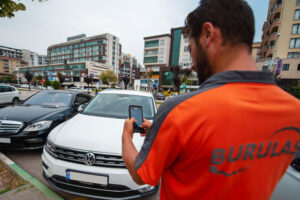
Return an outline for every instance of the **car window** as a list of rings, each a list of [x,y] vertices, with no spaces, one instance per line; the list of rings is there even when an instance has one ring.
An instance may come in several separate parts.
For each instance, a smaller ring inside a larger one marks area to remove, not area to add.
[[[74,102],[79,104],[83,104],[89,101],[91,99],[89,97],[82,94],[78,94],[75,98],[75,101]]]
[[[299,152],[297,152],[295,157],[291,164],[291,166],[299,172],[300,172],[300,150],[297,151]]]
[[[15,88],[11,87],[9,87],[10,89],[10,91],[15,91]]]
[[[1,86],[1,92],[11,92],[12,91],[11,88],[12,87],[6,86]]]
[[[26,101],[22,104],[37,105],[51,105],[66,106],[70,105],[72,98],[72,94],[65,93],[49,92],[41,92],[31,97]]]
[[[154,105],[153,101],[151,97],[141,96],[136,95],[118,94],[100,93],[89,103],[82,113],[85,114],[91,115],[111,117],[116,118],[127,118],[128,116],[128,110],[130,105],[133,105],[142,106],[144,118],[149,119],[153,119],[155,111],[154,109]]]

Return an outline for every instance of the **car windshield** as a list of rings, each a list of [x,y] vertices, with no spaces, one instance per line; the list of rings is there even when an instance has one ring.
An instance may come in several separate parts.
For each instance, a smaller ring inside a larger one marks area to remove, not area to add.
[[[72,94],[65,93],[49,92],[41,92],[31,97],[22,104],[36,105],[55,106],[69,106],[72,98]]]
[[[117,118],[127,118],[128,116],[129,110],[129,106],[131,105],[142,106],[143,110],[143,114],[144,118],[151,120],[153,119],[155,110],[154,109],[154,105],[153,101],[151,97],[141,96],[136,95],[118,94],[101,93],[95,97],[87,106],[83,111],[82,113],[84,114],[91,115],[108,117]]]

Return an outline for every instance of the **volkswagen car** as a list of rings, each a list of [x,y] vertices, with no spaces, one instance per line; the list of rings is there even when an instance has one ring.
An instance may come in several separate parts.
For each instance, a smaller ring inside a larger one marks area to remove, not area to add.
[[[51,186],[58,190],[73,194],[92,198],[107,199],[134,199],[139,198],[153,194],[157,191],[157,187],[146,185],[140,186],[135,183],[131,177],[122,158],[122,150],[121,137],[123,129],[124,121],[128,116],[128,109],[130,105],[135,105],[142,106],[144,118],[152,120],[156,111],[153,95],[150,93],[122,90],[104,90],[97,95],[83,110],[71,119],[63,123],[52,130],[48,137],[42,156],[43,176]],[[133,141],[138,151],[139,151],[144,141],[144,137],[139,134],[134,134]]]
[[[70,118],[78,112],[78,107],[91,99],[91,96],[87,94],[77,92],[52,90],[53,91],[46,91],[40,92],[32,96],[22,103],[4,108],[0,110],[0,149],[15,150],[41,149],[44,145],[47,137],[50,131],[59,124]]]

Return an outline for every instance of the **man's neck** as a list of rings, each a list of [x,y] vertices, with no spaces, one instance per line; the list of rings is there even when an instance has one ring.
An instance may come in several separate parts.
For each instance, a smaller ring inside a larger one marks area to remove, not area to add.
[[[252,57],[250,53],[249,55],[248,49],[244,46],[235,46],[237,47],[224,48],[214,60],[213,64],[214,68],[214,72],[217,73],[221,72],[234,70],[237,71],[256,71],[258,70]]]

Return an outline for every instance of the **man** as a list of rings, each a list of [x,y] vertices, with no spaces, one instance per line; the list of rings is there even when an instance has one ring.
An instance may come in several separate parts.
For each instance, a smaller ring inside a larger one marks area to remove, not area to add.
[[[192,68],[197,72],[199,81],[203,82],[197,91],[172,98],[164,103],[159,109],[152,124],[146,120],[142,127],[146,128],[146,136],[144,144],[139,153],[132,143],[132,126],[134,119],[125,120],[122,142],[123,159],[132,177],[137,184],[144,184],[157,185],[161,179],[161,199],[256,199],[269,199],[276,185],[286,170],[300,145],[300,102],[275,85],[274,74],[266,72],[258,72],[250,53],[254,34],[254,17],[251,9],[244,0],[202,0],[199,7],[189,14],[186,20],[185,35],[189,38],[191,54],[193,61]]]

